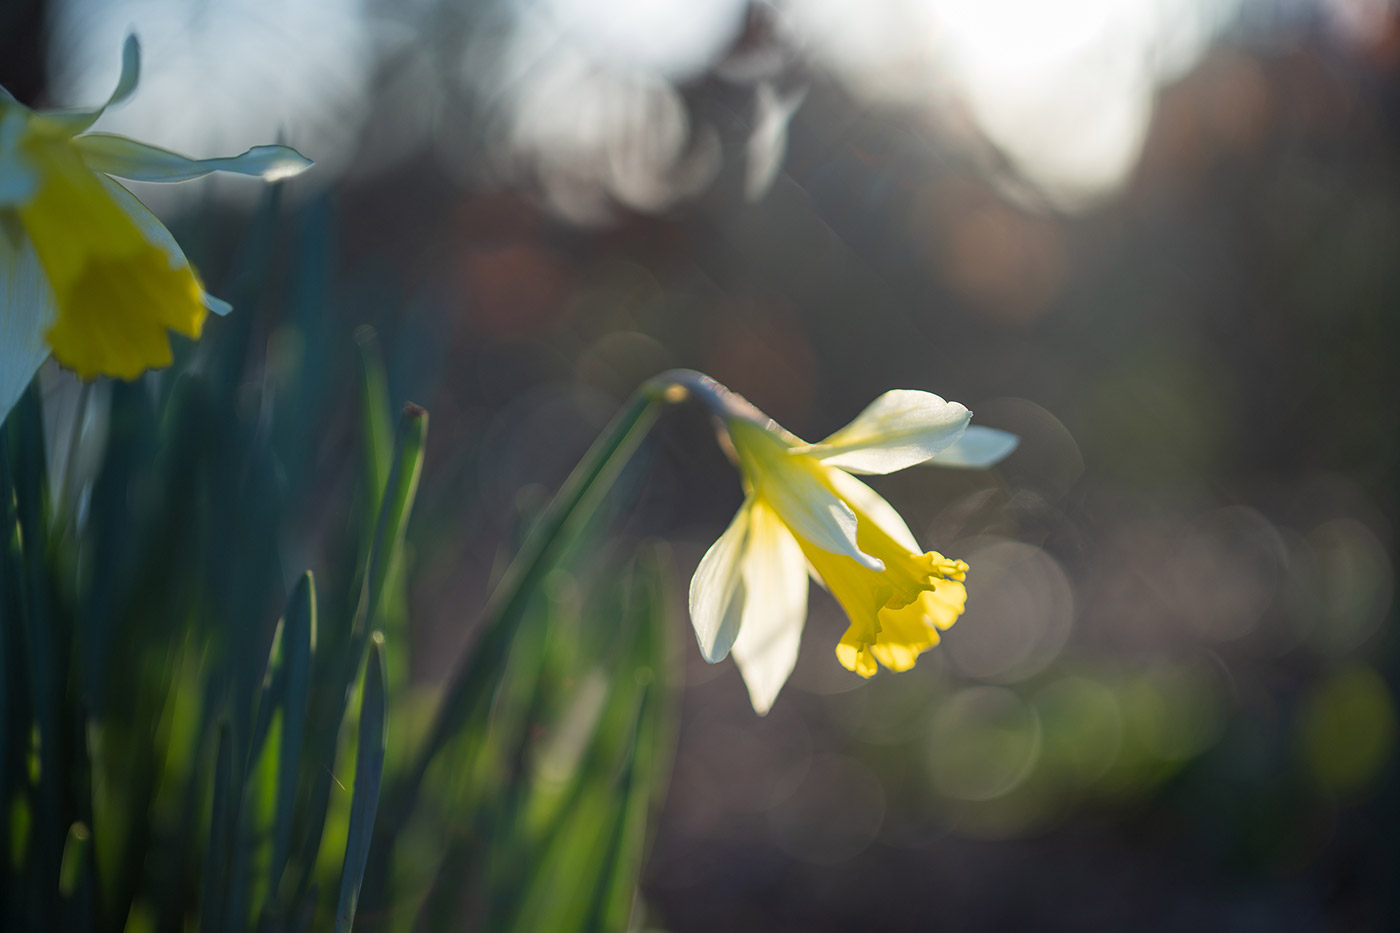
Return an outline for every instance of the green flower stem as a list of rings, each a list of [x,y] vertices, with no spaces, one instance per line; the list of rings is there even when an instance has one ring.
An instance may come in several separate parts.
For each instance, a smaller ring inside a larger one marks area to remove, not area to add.
[[[415,499],[422,466],[428,421],[427,411],[411,403],[404,408],[400,423],[394,460],[384,492],[368,564],[365,595],[365,617],[361,622],[371,632],[378,620],[382,594],[394,557],[401,549],[409,516]],[[353,666],[358,669],[360,658],[358,651],[353,659]],[[357,636],[364,637],[367,632],[357,631]]]
[[[628,462],[657,418],[658,403],[682,401],[690,395],[687,371],[672,371],[661,375],[642,385],[589,449],[529,533],[518,554],[510,564],[484,610],[480,636],[464,663],[459,665],[446,690],[436,718],[414,766],[395,798],[400,804],[391,818],[403,819],[435,755],[449,742],[482,702],[489,702],[490,694],[481,687],[504,662],[517,622],[555,559],[566,527],[587,520]]]

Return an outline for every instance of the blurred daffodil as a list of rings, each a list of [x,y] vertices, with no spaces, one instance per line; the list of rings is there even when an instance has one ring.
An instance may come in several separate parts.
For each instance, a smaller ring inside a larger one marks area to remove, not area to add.
[[[122,136],[86,132],[107,108],[128,98],[138,85],[140,48],[133,35],[125,43],[118,86],[104,106],[88,110],[32,112],[0,87],[0,423],[49,354],[86,380],[104,374],[131,380],[149,368],[167,366],[172,360],[167,330],[198,339],[208,312],[227,313],[229,306],[208,294],[167,228],[111,175],[137,181],[178,182],[222,170],[274,180],[297,174],[312,164],[292,148],[261,145],[233,158],[192,159]]]
[[[988,466],[1006,456],[1017,444],[1014,434],[968,425],[971,414],[964,406],[923,391],[891,390],[878,398],[846,426],[819,443],[808,444],[789,433],[737,395],[698,373],[674,375],[675,383],[710,404],[741,472],[746,497],[730,526],[702,558],[690,585],[690,612],[705,660],[717,663],[732,651],[756,711],[766,713],[793,669],[806,616],[808,574],[826,586],[845,611],[851,623],[835,649],[840,664],[864,677],[873,676],[879,663],[896,672],[911,668],[920,654],[940,642],[940,631],[952,625],[964,609],[966,563],[922,550],[902,518],[881,496],[852,474],[887,474],[922,462],[967,467]]]

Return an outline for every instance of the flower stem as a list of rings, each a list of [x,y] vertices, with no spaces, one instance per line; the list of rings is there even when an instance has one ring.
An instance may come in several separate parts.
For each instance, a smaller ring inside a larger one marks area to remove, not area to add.
[[[688,393],[672,391],[677,382],[662,375],[643,385],[588,450],[528,534],[517,555],[506,570],[483,611],[479,638],[450,680],[433,725],[395,802],[409,808],[434,757],[493,693],[486,686],[495,682],[491,674],[502,666],[518,622],[557,556],[566,536],[560,532],[588,518],[624,468],[655,421],[659,402],[683,400]],[[408,814],[400,809],[388,819],[403,819]]]

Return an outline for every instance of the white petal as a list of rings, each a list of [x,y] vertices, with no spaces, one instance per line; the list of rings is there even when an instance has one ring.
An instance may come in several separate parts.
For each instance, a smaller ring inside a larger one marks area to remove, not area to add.
[[[0,208],[23,204],[36,194],[39,186],[39,173],[19,151],[19,142],[32,115],[24,108],[17,104],[6,105],[0,100]]]
[[[863,517],[871,520],[888,535],[911,553],[923,553],[914,536],[896,509],[871,488],[852,475],[834,469],[831,479],[838,493],[851,502]]]
[[[38,368],[50,354],[45,336],[55,317],[53,296],[36,254],[17,224],[6,225],[0,216],[0,425],[29,384]]]
[[[745,586],[745,597],[738,637],[733,646],[734,658],[747,687],[753,707],[761,715],[768,711],[795,666],[807,610],[807,565],[799,544],[772,510],[757,502],[751,514],[749,545],[744,554],[741,570]]]
[[[119,135],[92,133],[74,139],[73,143],[89,169],[135,181],[176,182],[193,179],[218,171],[254,176],[267,181],[276,181],[300,174],[312,165],[312,161],[290,147],[275,145],[256,146],[237,156],[195,159]]]
[[[738,635],[746,596],[741,562],[749,542],[750,519],[753,503],[751,499],[745,501],[724,533],[708,550],[700,562],[691,581],[689,592],[690,614],[702,655],[709,663],[717,663],[727,656]]]
[[[147,241],[161,249],[170,259],[172,268],[186,267],[190,264],[173,236],[160,220],[130,192],[117,182],[99,174],[99,180],[118,204],[134,221]],[[207,310],[221,316],[226,315],[231,309],[230,304],[204,292],[203,302]]]
[[[765,500],[798,538],[822,550],[849,556],[867,568],[882,572],[884,566],[881,561],[861,551],[856,538],[857,522],[855,514],[826,484],[826,476],[833,472],[811,458],[795,455],[792,443],[779,433],[780,428],[771,429],[741,417],[726,419],[726,427],[746,475],[755,488],[756,495]]]
[[[1019,437],[1011,432],[971,424],[957,441],[940,451],[928,461],[930,465],[958,468],[985,468],[996,464],[1015,450],[1019,443]]]
[[[58,125],[71,136],[87,130],[110,107],[125,101],[135,90],[139,82],[140,66],[140,45],[135,35],[128,35],[123,46],[121,71],[116,87],[107,101],[98,108],[68,111],[46,111],[41,114],[45,120]]]
[[[959,403],[947,401],[931,393],[915,390],[890,390],[874,401],[849,424],[821,442],[799,450],[816,456],[829,465],[855,473],[882,474],[899,470],[927,460],[957,440],[970,420],[970,412]]]
[[[849,556],[867,568],[877,571],[885,569],[882,561],[862,551],[857,542],[857,517],[850,507],[807,470],[794,468],[777,477],[768,478],[761,486],[761,494],[795,534],[820,549]]]
[[[225,316],[232,311],[232,307],[229,303],[210,294],[206,291],[203,295],[203,302],[205,309],[218,316]]]

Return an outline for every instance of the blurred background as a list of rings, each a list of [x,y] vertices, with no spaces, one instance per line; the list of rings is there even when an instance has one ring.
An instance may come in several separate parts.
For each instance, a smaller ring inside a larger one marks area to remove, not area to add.
[[[394,399],[428,407],[434,426],[413,525],[409,678],[429,687],[448,673],[522,517],[539,508],[634,386],[667,366],[703,369],[809,440],[825,436],[888,387],[924,388],[969,405],[977,422],[1019,433],[1021,448],[995,471],[911,470],[875,481],[927,546],[970,562],[968,613],[911,673],[863,681],[834,662],[844,617],[817,589],[796,673],[767,718],[756,718],[732,663],[708,667],[683,632],[685,683],[674,773],[642,885],[652,927],[680,931],[1100,929],[1381,930],[1400,924],[1394,586],[1400,285],[1400,12],[1388,0],[788,0],[485,0],[7,0],[0,4],[0,82],[28,104],[94,105],[111,90],[123,35],[135,30],[145,49],[142,91],[97,126],[204,157],[280,137],[319,163],[284,191],[267,287],[237,310],[255,333],[245,379],[313,430],[283,440],[318,489],[284,528],[285,582],[321,561],[343,501],[350,423],[335,388],[354,368],[356,326],[379,331]],[[668,539],[683,579],[731,518],[741,490],[700,411],[668,411],[630,472],[618,540]],[[218,179],[137,192],[169,221],[217,294],[256,201],[255,186]]]

